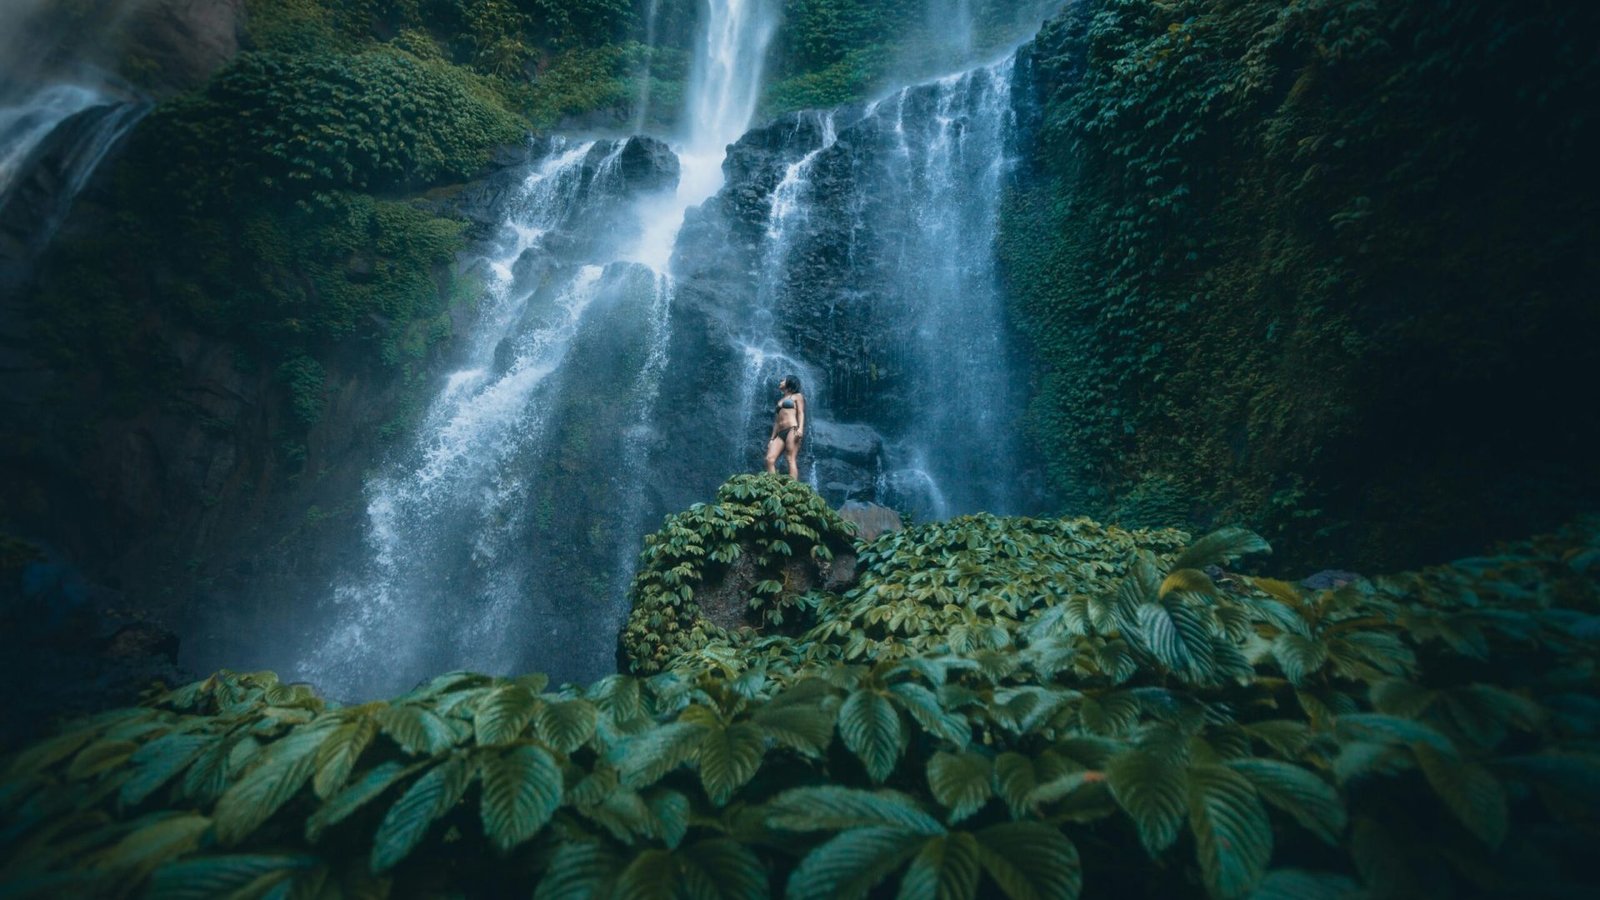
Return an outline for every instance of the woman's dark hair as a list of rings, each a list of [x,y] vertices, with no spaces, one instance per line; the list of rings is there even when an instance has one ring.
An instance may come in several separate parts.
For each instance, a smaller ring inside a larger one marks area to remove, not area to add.
[[[792,393],[802,393],[801,383],[797,376],[791,374],[785,376],[780,382],[780,390],[786,384],[789,388]]]

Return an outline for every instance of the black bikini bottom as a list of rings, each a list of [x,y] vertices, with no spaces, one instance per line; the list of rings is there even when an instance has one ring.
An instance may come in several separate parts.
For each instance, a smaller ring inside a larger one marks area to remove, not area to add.
[[[788,435],[796,429],[793,426],[779,430],[776,439],[781,441],[786,444]]]

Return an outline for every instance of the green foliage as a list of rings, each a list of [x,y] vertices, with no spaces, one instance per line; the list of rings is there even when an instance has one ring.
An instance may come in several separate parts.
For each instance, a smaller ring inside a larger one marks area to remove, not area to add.
[[[784,0],[784,23],[777,35],[775,77],[765,92],[764,107],[771,115],[803,108],[827,108],[861,100],[897,81],[949,74],[952,68],[989,58],[1036,30],[1040,19],[1058,5],[1050,0],[972,0],[958,5],[952,2],[942,7],[924,0]],[[958,48],[953,39],[966,36],[960,24],[950,20],[960,7],[971,17],[972,47]],[[952,51],[965,55],[952,58]]]
[[[630,594],[634,607],[620,640],[632,672],[659,672],[676,654],[699,649],[711,642],[748,642],[756,628],[787,628],[792,631],[809,615],[810,589],[821,586],[819,575],[830,570],[836,554],[849,551],[854,527],[840,518],[822,498],[804,484],[775,475],[741,475],[720,487],[715,504],[697,504],[689,510],[667,517],[660,532],[647,536]],[[731,607],[740,614],[726,617],[721,625],[702,616],[702,606],[715,593],[719,606]]]
[[[1600,69],[1584,43],[1600,24],[1595,6],[1382,0],[1297,2],[1094,0],[1069,5],[1033,46],[1043,116],[1025,176],[1014,181],[1003,215],[1001,251],[1010,293],[1039,361],[1038,388],[1028,420],[1064,506],[1124,523],[1248,521],[1304,559],[1359,558],[1379,567],[1409,565],[1502,535],[1547,527],[1600,494],[1588,454],[1595,432],[1562,422],[1594,357],[1582,338],[1600,324],[1584,287],[1596,279],[1594,260],[1569,249],[1596,241],[1589,161],[1579,149],[1594,142],[1600,119],[1569,113],[1600,86]],[[1488,410],[1517,411],[1501,437],[1483,433]]]
[[[493,147],[519,139],[524,127],[480,80],[446,63],[425,60],[394,48],[379,46],[357,53],[246,53],[199,92],[161,106],[139,131],[136,146],[164,154],[167,175],[151,187],[182,198],[193,207],[229,202],[236,191],[279,191],[303,197],[315,192],[416,187],[469,176],[485,164]]]
[[[961,619],[923,621],[912,652],[842,663],[855,629],[766,639],[769,653],[732,656],[711,645],[681,656],[674,671],[552,690],[542,675],[510,679],[451,672],[391,701],[341,708],[268,674],[225,673],[77,723],[5,761],[0,789],[0,880],[13,890],[189,897],[275,889],[292,896],[592,896],[855,897],[896,890],[903,896],[1045,898],[1089,896],[1497,896],[1541,884],[1554,896],[1592,893],[1596,876],[1586,857],[1600,791],[1600,687],[1594,666],[1600,637],[1600,520],[1449,566],[1314,592],[1267,579],[1171,568],[1265,549],[1252,534],[1229,528],[1183,546],[1172,534],[1129,534],[1086,522],[977,519],[925,526],[862,549],[863,582],[948,587],[940,607],[968,607],[1041,564],[1065,585],[993,619],[1005,640],[954,650]],[[735,539],[781,541],[729,512],[746,504],[776,522],[805,521],[804,487],[748,475],[730,482],[714,507],[671,519],[652,549],[701,559]],[[1274,649],[1286,634],[1322,648],[1285,664]],[[1121,549],[1121,564],[1074,570],[1068,550],[1095,564]]]

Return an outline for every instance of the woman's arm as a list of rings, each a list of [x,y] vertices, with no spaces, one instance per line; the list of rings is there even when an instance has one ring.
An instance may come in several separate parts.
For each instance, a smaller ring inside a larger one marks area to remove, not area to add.
[[[796,437],[803,437],[805,430],[805,420],[806,416],[805,407],[805,400],[803,394],[797,396],[796,402],[797,424]]]

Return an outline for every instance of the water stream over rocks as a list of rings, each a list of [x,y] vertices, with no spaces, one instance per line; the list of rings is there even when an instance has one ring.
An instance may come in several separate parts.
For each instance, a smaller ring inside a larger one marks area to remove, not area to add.
[[[831,502],[870,498],[926,519],[973,511],[1025,512],[1030,498],[1015,444],[1025,395],[1016,379],[994,254],[999,204],[1020,126],[1012,95],[1019,68],[1013,58],[901,90],[866,106],[791,115],[748,133],[776,15],[774,0],[710,0],[690,82],[685,131],[669,144],[647,137],[581,142],[552,138],[529,148],[529,163],[479,185],[472,201],[495,225],[476,265],[486,285],[476,326],[409,445],[367,482],[366,563],[341,575],[303,627],[295,660],[267,662],[344,699],[392,694],[446,669],[549,672],[557,680],[590,680],[613,670],[615,641],[640,540],[665,513],[705,500],[730,473],[758,468],[778,378],[793,373],[805,383],[813,414],[802,469]]]

